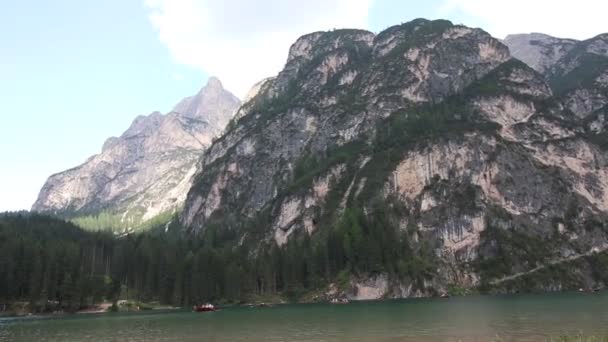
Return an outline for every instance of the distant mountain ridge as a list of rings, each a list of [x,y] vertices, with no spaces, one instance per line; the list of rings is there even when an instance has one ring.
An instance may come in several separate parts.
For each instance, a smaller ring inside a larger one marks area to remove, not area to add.
[[[240,105],[240,100],[224,89],[220,81],[213,76],[198,93],[179,102],[172,111],[164,115],[159,112],[137,117],[121,136],[107,139],[100,154],[91,157],[81,165],[49,177],[32,208],[34,211],[50,213],[66,217],[96,216],[102,213],[114,217],[113,224],[125,227],[133,227],[160,214],[172,212],[182,204],[190,187],[192,175],[196,172],[196,162],[215,137],[221,133]]]
[[[571,39],[556,38],[542,33],[531,33],[529,34],[517,34],[509,35],[503,40],[504,44],[508,46],[512,56],[524,62],[537,71],[544,74],[572,49],[574,48],[578,41]]]

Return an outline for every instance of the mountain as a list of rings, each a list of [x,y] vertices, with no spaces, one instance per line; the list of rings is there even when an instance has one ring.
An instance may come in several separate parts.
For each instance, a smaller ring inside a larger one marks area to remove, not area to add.
[[[172,212],[183,203],[191,183],[191,177],[196,171],[196,163],[202,153],[222,131],[238,109],[240,102],[236,97],[224,89],[218,79],[210,78],[208,82],[196,95],[184,99],[167,115],[155,112],[147,116],[139,116],[121,136],[109,138],[104,144],[101,153],[91,157],[81,165],[49,177],[31,210],[73,218],[80,218],[83,224],[110,224],[118,228],[134,227],[161,214]],[[97,222],[102,217],[104,222]],[[81,219],[90,216],[86,221]]]
[[[534,33],[533,34],[508,35],[504,42],[509,48],[513,56],[519,59],[544,75],[551,86],[556,96],[560,98],[567,108],[580,118],[584,118],[601,110],[608,104],[608,34],[602,34],[584,41],[557,38],[546,35]]]
[[[290,265],[275,264],[292,278],[280,279],[270,270],[257,279],[257,284],[287,283],[290,289],[323,287],[328,295],[340,290],[353,299],[423,296],[474,290],[505,292],[603,287],[608,283],[608,270],[605,262],[608,243],[608,154],[601,142],[606,135],[605,127],[595,123],[596,136],[591,136],[586,119],[567,102],[580,89],[603,94],[605,75],[589,65],[603,48],[603,36],[583,42],[534,36],[509,38],[504,42],[517,42],[514,54],[531,65],[512,57],[507,46],[484,31],[453,24],[448,21],[418,19],[375,34],[359,30],[339,30],[307,34],[292,44],[285,67],[276,77],[264,81],[223,135],[206,150],[181,214],[180,221],[188,232],[210,239],[211,244],[244,248],[250,256],[263,258],[280,246]],[[566,79],[571,86],[560,90]]]
[[[541,73],[545,73],[570,51],[579,42],[572,39],[565,39],[553,37],[542,33],[532,33],[530,34],[520,34],[508,35],[504,40],[504,44],[508,46],[512,56],[524,62],[537,71]]]
[[[608,113],[608,34],[602,34],[584,41],[557,38],[539,34],[519,35],[508,36],[505,41],[514,56],[530,65],[542,73],[552,89],[555,97],[569,112],[578,118],[579,124],[583,126],[588,138],[593,141],[604,149],[608,149],[608,138],[606,134],[608,127],[606,120]],[[549,56],[543,60],[544,68],[537,68],[535,63],[538,59],[532,56]],[[524,42],[538,42],[538,40],[545,43],[533,43],[526,46]],[[547,53],[551,50],[561,53]],[[551,45],[551,49],[546,48]]]

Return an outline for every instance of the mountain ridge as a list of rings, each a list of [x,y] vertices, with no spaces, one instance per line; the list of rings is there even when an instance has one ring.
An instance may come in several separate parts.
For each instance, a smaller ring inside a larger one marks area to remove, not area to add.
[[[597,261],[605,259],[608,242],[608,35],[601,34],[584,42],[538,34],[509,36],[502,42],[484,31],[441,20],[418,19],[375,33],[363,30],[338,30],[306,34],[295,41],[279,74],[258,83],[233,117],[220,116],[218,120],[199,120],[178,112],[200,112],[189,108],[206,98],[200,94],[185,99],[159,124],[157,113],[133,122],[132,137],[144,140],[159,127],[183,127],[181,145],[197,150],[180,173],[181,184],[154,175],[150,185],[170,184],[153,192],[165,195],[170,188],[185,196],[182,206],[170,206],[180,216],[170,224],[187,236],[204,241],[203,255],[213,260],[214,253],[239,255],[229,267],[256,274],[250,285],[258,295],[315,290],[328,297],[342,295],[355,299],[371,299],[434,296],[459,291],[505,292],[598,288],[608,285],[608,270]],[[188,128],[225,122],[226,129],[215,139],[206,136],[200,141]],[[132,146],[116,175],[132,172],[131,163],[145,143]],[[150,146],[162,149],[175,141],[174,136],[156,136]],[[120,137],[106,141],[108,151],[120,148]],[[217,89],[219,81],[212,79],[210,89]],[[173,155],[162,162],[170,166]]]
[[[332,262],[316,275],[330,283],[345,271],[352,277],[345,291],[353,298],[373,287],[376,298],[424,296],[447,292],[452,287],[513,292],[524,286],[545,290],[586,285],[606,286],[585,259],[565,277],[535,271],[563,257],[603,246],[608,240],[608,157],[605,150],[587,135],[585,125],[564,105],[565,97],[555,95],[547,76],[511,56],[508,47],[482,30],[445,22],[420,19],[387,29],[376,35],[365,31],[341,30],[304,35],[293,44],[284,69],[241,110],[245,111],[203,155],[202,166],[193,183],[180,218],[187,231],[202,236],[227,234],[226,245],[246,248],[255,256],[275,247],[332,255]],[[553,70],[574,48],[540,65],[542,71]],[[514,274],[531,275],[498,283]]]
[[[164,114],[158,112],[137,116],[121,136],[108,138],[104,143],[101,152],[88,158],[83,164],[50,176],[32,207],[34,211],[45,212],[67,217],[97,216],[103,213],[111,215],[118,229],[132,228],[160,214],[175,211],[185,198],[190,182],[190,178],[196,169],[196,160],[201,153],[224,128],[236,111],[241,102],[235,96],[224,90],[220,81],[212,77],[198,93],[179,102],[171,112]]]

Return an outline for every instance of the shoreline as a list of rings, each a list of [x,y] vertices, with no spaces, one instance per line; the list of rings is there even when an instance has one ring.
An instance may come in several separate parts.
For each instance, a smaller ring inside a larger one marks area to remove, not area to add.
[[[41,312],[33,312],[26,310],[23,305],[16,310],[8,309],[4,311],[0,311],[0,318],[14,318],[37,317],[54,317],[63,316],[86,315],[112,313],[137,312],[164,311],[179,310],[184,308],[167,305],[159,305],[153,302],[152,303],[138,302],[119,302],[117,311],[112,311],[113,302],[106,302],[98,303],[93,305],[73,312],[60,310]],[[15,302],[19,304],[23,302]]]
[[[97,314],[122,313],[143,313],[157,311],[173,311],[186,310],[190,306],[178,307],[173,306],[151,305],[148,303],[139,303],[143,306],[136,309],[123,308],[115,312],[110,310],[112,303],[105,302],[74,312],[66,312],[62,311],[39,313],[8,313],[10,311],[0,312],[0,319],[5,318],[48,317],[88,315]],[[440,300],[445,301],[456,298],[463,298],[480,296],[483,297],[493,297],[497,298],[507,296],[544,296],[560,294],[568,294],[586,296],[607,293],[608,291],[602,290],[593,292],[574,290],[566,291],[538,292],[503,293],[485,294],[473,294],[443,297],[436,296],[432,297],[383,298],[376,299],[356,300],[350,300],[350,303],[339,304],[344,305],[369,302],[406,301],[429,300]],[[320,301],[301,301],[291,302],[287,301],[273,302],[257,302],[257,301],[235,304],[228,304],[228,303],[217,305],[218,309],[239,308],[258,308],[262,309],[272,307],[285,305],[310,304],[328,304],[339,305],[326,300]]]

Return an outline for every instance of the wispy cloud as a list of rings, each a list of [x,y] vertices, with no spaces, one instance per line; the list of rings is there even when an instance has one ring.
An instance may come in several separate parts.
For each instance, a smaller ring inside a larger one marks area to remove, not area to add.
[[[590,38],[598,34],[608,32],[608,22],[605,18],[608,11],[608,2],[597,0],[512,0],[508,1],[498,0],[446,0],[440,10],[440,15],[447,16],[458,11],[479,21],[484,29],[499,38],[504,38],[507,34],[518,33],[540,32],[560,37],[569,38],[585,39]]]
[[[329,30],[335,28],[368,28],[368,13],[372,0],[311,0],[298,2],[279,0],[225,0],[221,1],[205,0],[144,0],[149,12],[151,22],[158,31],[160,39],[168,48],[176,62],[198,68],[208,74],[218,76],[227,88],[242,97],[252,85],[263,78],[276,74],[284,65],[289,47],[300,35],[319,30]]]

